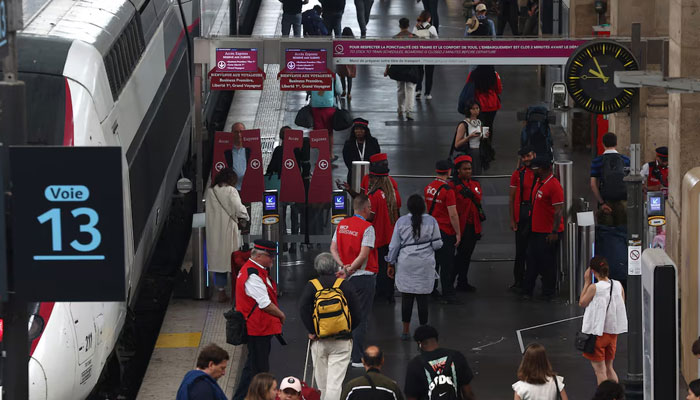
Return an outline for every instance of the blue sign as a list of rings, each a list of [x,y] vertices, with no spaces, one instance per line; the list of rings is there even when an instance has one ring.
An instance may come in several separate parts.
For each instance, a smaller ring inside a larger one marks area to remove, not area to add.
[[[277,210],[276,201],[276,195],[267,195],[267,194],[264,196],[265,202],[264,201],[265,207],[265,211],[275,211]]]
[[[8,52],[8,14],[9,16],[8,8],[6,0],[0,0],[0,57],[6,56]]]
[[[334,195],[334,209],[337,210],[345,210],[345,195]]]
[[[650,210],[654,212],[658,212],[662,211],[661,208],[661,198],[659,197],[651,197],[650,200]]]
[[[124,229],[121,156],[121,147],[54,147],[24,146],[10,148],[12,192],[12,234],[14,273],[14,288],[19,297],[27,301],[125,301]]]

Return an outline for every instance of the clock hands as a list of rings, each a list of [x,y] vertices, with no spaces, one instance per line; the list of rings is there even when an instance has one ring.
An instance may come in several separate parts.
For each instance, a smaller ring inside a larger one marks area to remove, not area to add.
[[[600,78],[604,80],[606,84],[609,79],[610,78],[604,75],[600,66],[596,58],[592,57],[593,60],[596,66],[598,71],[597,72],[592,70],[593,69],[589,69],[589,72],[595,76]]]

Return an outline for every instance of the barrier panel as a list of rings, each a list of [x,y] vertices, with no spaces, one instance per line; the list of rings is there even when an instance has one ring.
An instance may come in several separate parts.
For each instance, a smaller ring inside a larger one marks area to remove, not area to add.
[[[283,160],[280,184],[280,202],[304,202],[306,198],[305,193],[305,189],[299,166],[296,159],[294,150],[303,148],[303,131],[299,130],[293,130],[289,129],[284,132],[283,147]]]
[[[233,133],[221,131],[216,131],[214,138],[214,145],[212,161],[211,176],[211,180],[213,181],[216,175],[225,167],[232,167],[228,163],[226,152],[230,152],[232,147]]]
[[[260,129],[242,130],[241,132],[242,146],[250,150],[247,162],[247,168],[241,186],[241,192],[240,194],[242,202],[254,202],[261,201],[264,189],[263,168],[260,133]]]
[[[332,172],[330,160],[330,152],[328,134],[327,130],[314,130],[309,133],[310,141],[310,147],[315,148],[319,150],[319,154],[311,180],[309,187],[308,198],[308,203],[327,203],[331,202],[332,183]]]

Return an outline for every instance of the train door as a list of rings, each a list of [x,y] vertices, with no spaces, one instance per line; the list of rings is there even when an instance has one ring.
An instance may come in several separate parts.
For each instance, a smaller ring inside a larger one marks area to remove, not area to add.
[[[78,363],[76,380],[79,387],[83,387],[90,381],[97,378],[92,376],[100,373],[99,369],[95,369],[93,365],[93,358],[96,343],[95,326],[92,310],[92,303],[84,302],[78,303],[74,302],[70,304],[70,309],[76,340],[77,359]]]

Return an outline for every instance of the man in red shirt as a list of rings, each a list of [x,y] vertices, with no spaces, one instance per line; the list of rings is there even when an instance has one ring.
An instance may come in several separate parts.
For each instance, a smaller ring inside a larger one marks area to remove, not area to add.
[[[466,154],[455,158],[455,164],[458,175],[450,182],[450,186],[455,193],[461,237],[454,260],[453,284],[457,280],[456,290],[473,292],[477,289],[469,283],[468,274],[471,258],[477,242],[481,236],[481,219],[484,214],[481,204],[482,192],[479,182],[472,179],[472,158]]]
[[[269,278],[269,269],[272,265],[277,249],[277,244],[271,241],[259,239],[254,241],[254,247],[248,260],[241,268],[237,276],[235,285],[236,309],[246,317],[246,326],[248,334],[248,356],[237,388],[234,395],[233,400],[242,400],[247,393],[250,382],[255,374],[269,371],[269,357],[272,336],[281,334],[286,315],[278,308],[277,293],[277,284]]]
[[[656,155],[656,160],[643,165],[640,172],[641,175],[646,178],[645,185],[647,191],[663,191],[665,196],[667,196],[668,188],[668,148],[664,146],[655,149]]]
[[[509,204],[510,224],[511,228],[515,233],[515,243],[516,247],[514,269],[513,268],[514,282],[510,290],[521,290],[524,277],[526,258],[528,243],[531,227],[531,193],[534,186],[535,178],[534,171],[530,168],[531,162],[535,157],[534,147],[526,145],[518,153],[520,157],[520,167],[515,170],[511,176],[510,185]]]
[[[354,287],[359,298],[362,319],[356,329],[352,330],[353,344],[351,359],[353,367],[362,368],[361,358],[364,347],[364,338],[367,331],[368,319],[371,312],[375,292],[376,276],[378,269],[377,251],[375,247],[375,230],[369,220],[372,214],[372,206],[368,197],[363,194],[358,194],[353,200],[354,216],[342,220],[338,225],[333,237],[330,250],[334,258],[344,268],[335,275],[339,278],[347,278]]]
[[[526,272],[522,291],[524,299],[531,299],[538,274],[542,276],[542,296],[544,300],[551,301],[554,295],[556,282],[557,256],[560,234],[563,230],[563,210],[564,196],[562,186],[558,180],[552,173],[552,160],[548,158],[537,158],[532,161],[531,165],[537,176],[537,180],[532,192],[532,232],[528,244]]]
[[[447,180],[452,166],[450,160],[441,160],[436,163],[436,179],[423,189],[427,212],[437,220],[440,230],[443,245],[441,249],[435,252],[436,267],[439,271],[442,288],[442,304],[462,304],[457,298],[453,285],[453,268],[455,248],[459,245],[461,237],[461,231],[459,227],[459,218],[457,210],[455,193],[450,187]]]

